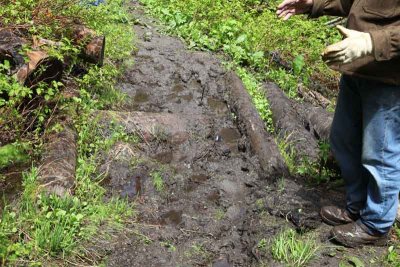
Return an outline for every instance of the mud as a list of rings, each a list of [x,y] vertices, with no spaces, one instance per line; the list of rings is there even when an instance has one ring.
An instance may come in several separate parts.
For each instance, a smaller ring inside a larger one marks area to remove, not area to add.
[[[269,247],[275,235],[285,227],[292,227],[304,232],[313,232],[323,246],[331,246],[326,233],[330,228],[320,222],[318,211],[321,206],[327,204],[343,204],[343,188],[330,189],[321,187],[310,187],[292,177],[282,178],[287,172],[273,138],[265,132],[264,125],[253,107],[248,105],[249,96],[242,91],[243,85],[233,73],[226,73],[219,60],[210,53],[189,51],[179,39],[161,34],[151,18],[147,17],[137,1],[132,2],[133,15],[141,22],[134,26],[138,40],[134,66],[128,69],[118,87],[129,96],[126,105],[119,110],[99,113],[104,125],[113,121],[123,126],[127,132],[139,135],[142,141],[138,144],[118,143],[106,153],[100,170],[107,175],[102,183],[108,191],[109,196],[127,197],[136,203],[137,219],[112,245],[108,250],[107,266],[212,266],[216,267],[245,266],[283,266],[272,259],[270,250],[260,250],[256,244],[265,237]],[[315,258],[309,266],[335,266],[348,251],[335,251],[335,256],[328,256],[325,249]],[[358,253],[367,260],[374,256],[367,251],[351,249],[350,253]],[[157,186],[160,176],[163,184]]]
[[[18,165],[7,168],[2,170],[2,174],[0,177],[0,193],[1,197],[0,206],[0,212],[2,212],[4,206],[11,204],[18,199],[21,194],[23,188],[22,184],[22,180],[23,172],[29,170],[30,164],[24,164],[22,165]]]

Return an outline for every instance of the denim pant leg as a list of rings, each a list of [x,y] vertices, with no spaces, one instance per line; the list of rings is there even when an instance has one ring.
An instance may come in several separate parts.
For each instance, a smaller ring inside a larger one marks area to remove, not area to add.
[[[340,90],[330,135],[331,149],[340,167],[346,186],[346,206],[349,211],[354,214],[358,214],[365,204],[367,196],[367,186],[366,171],[362,166],[361,162],[362,144],[362,108],[361,97],[358,90],[358,81],[350,76],[343,75],[340,84]]]
[[[365,80],[361,80],[359,89],[362,96],[363,116],[363,139],[362,164],[369,172],[367,199],[365,207],[360,212],[362,222],[373,232],[384,233],[388,232],[395,220],[397,210],[400,186],[400,86],[392,86]]]

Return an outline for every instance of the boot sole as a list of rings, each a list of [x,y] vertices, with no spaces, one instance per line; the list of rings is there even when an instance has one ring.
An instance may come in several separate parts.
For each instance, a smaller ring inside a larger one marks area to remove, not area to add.
[[[379,239],[375,241],[359,242],[352,242],[345,239],[340,236],[337,236],[332,233],[331,234],[333,239],[342,245],[346,247],[353,248],[358,248],[362,247],[366,245],[379,246],[386,246],[388,243],[388,238]]]

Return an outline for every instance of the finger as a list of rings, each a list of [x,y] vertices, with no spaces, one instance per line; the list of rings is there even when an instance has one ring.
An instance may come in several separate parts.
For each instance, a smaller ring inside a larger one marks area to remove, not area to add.
[[[354,61],[353,60],[352,58],[348,58],[344,60],[343,63],[344,64],[348,64]]]
[[[336,64],[342,64],[346,61],[346,57],[344,56],[340,56],[338,57],[326,60],[325,63],[329,65]]]
[[[337,57],[342,56],[346,54],[346,48],[345,50],[341,50],[337,52],[334,52],[321,55],[323,56],[321,57],[325,60]]]
[[[338,25],[336,26],[342,36],[347,37],[349,37],[351,34],[351,30],[348,29],[340,25]]]
[[[279,9],[277,10],[281,9],[285,8],[284,7],[293,5],[296,1],[297,0],[285,0],[280,4],[279,4],[277,8]]]
[[[295,12],[290,12],[282,19],[285,21],[289,19],[294,13]]]
[[[295,11],[293,10],[289,10],[287,11],[279,17],[283,18],[283,20],[288,20],[291,16],[295,14]]]
[[[329,46],[325,48],[324,52],[323,50],[323,55],[326,55],[330,53],[333,53],[341,51],[347,48],[347,42],[344,42],[342,41],[335,44]]]
[[[339,69],[342,64],[338,62],[334,62],[336,63],[329,64],[327,65],[330,69],[335,70],[339,70]]]
[[[289,9],[282,10],[279,15],[277,16],[281,18],[284,17],[289,13],[294,13],[295,9],[293,8],[287,8]]]

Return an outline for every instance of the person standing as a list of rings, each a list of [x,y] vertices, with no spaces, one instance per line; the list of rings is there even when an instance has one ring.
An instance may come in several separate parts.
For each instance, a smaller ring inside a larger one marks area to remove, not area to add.
[[[339,94],[330,136],[331,149],[340,167],[346,187],[346,209],[332,206],[322,207],[320,214],[324,222],[334,226],[331,232],[333,239],[345,246],[354,247],[365,245],[386,245],[389,232],[395,220],[399,198],[400,184],[400,0],[285,0],[278,6],[277,15],[285,20],[296,14],[308,14],[312,18],[327,15],[347,17],[347,27],[337,26],[343,36],[343,40],[326,48],[322,54],[323,60],[333,69],[342,73]]]

